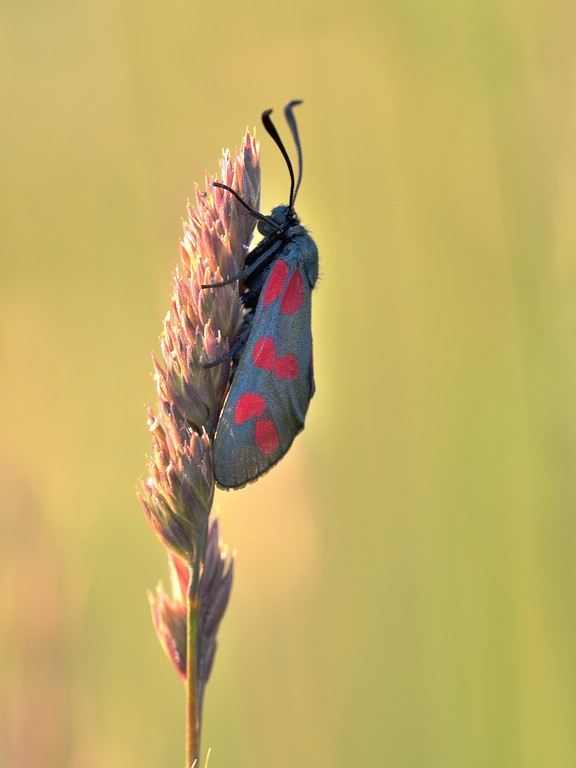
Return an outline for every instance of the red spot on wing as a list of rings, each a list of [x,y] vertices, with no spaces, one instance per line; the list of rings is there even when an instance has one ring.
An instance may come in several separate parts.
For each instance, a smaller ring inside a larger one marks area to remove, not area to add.
[[[254,393],[243,393],[237,401],[234,411],[234,417],[236,424],[241,424],[255,416],[261,416],[266,409],[266,402],[264,398]]]
[[[274,422],[270,419],[260,419],[256,422],[255,429],[255,440],[258,447],[263,453],[268,454],[273,453],[279,446],[279,437]]]
[[[295,379],[298,375],[298,362],[295,356],[291,354],[287,354],[277,358],[274,363],[274,374],[280,379]]]
[[[280,294],[288,273],[288,264],[282,260],[278,260],[273,269],[266,283],[263,300],[264,306],[268,306],[272,302],[279,297]]]
[[[293,314],[300,309],[304,301],[305,295],[305,286],[301,270],[297,269],[291,277],[282,301],[281,310],[282,314]]]
[[[293,379],[297,378],[299,369],[298,362],[295,356],[290,353],[276,358],[276,352],[274,340],[271,336],[266,336],[258,340],[254,348],[252,359],[255,366],[256,367],[269,371],[273,370],[275,375],[280,379]]]
[[[252,358],[254,365],[259,368],[269,371],[273,368],[276,355],[274,341],[269,335],[258,340],[253,351]]]

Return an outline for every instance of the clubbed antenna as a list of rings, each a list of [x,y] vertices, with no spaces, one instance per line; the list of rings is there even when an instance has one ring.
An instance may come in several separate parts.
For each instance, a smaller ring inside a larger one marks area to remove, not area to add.
[[[294,198],[291,203],[294,204],[298,193],[302,178],[303,164],[302,157],[302,153],[296,121],[293,112],[293,108],[298,105],[302,104],[302,100],[293,100],[287,104],[284,111],[286,119],[293,137],[297,152],[299,169],[298,178],[294,192]]]
[[[289,208],[293,209],[295,198],[295,180],[293,168],[287,151],[279,135],[277,130],[270,117],[273,110],[269,109],[263,112],[262,117],[262,121],[265,128],[276,144],[281,152],[284,158],[289,172],[291,183],[290,189]]]

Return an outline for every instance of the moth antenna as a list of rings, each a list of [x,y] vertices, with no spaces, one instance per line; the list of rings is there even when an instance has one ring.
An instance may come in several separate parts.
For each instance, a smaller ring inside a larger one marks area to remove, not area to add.
[[[297,152],[299,169],[298,178],[294,192],[294,197],[291,203],[294,203],[298,193],[302,178],[303,165],[301,145],[300,143],[296,120],[293,114],[293,108],[298,105],[302,104],[302,100],[293,100],[287,104],[284,111],[286,120],[288,124],[293,137]]]
[[[262,112],[262,122],[266,130],[273,139],[284,157],[289,173],[291,182],[289,204],[289,208],[293,209],[295,197],[294,191],[295,189],[295,180],[293,168],[289,156],[279,135],[277,130],[270,117],[273,110],[269,109]]]

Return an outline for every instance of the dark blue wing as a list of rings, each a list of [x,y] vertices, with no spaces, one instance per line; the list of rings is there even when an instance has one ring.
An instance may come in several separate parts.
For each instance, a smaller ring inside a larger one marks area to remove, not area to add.
[[[280,460],[303,427],[313,389],[311,315],[311,288],[303,264],[310,254],[303,253],[299,243],[290,242],[272,266],[260,296],[248,338],[220,418],[214,444],[214,471],[217,483],[223,488],[238,488],[256,479]]]

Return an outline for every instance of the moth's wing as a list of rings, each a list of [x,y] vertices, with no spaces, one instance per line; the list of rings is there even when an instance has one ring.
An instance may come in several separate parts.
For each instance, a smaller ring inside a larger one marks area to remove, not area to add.
[[[249,338],[246,344],[220,418],[214,444],[214,471],[217,483],[223,488],[238,488],[256,479],[277,463],[288,450],[297,434],[302,430],[311,397],[314,390],[312,371],[311,292],[297,258],[290,258],[290,250],[287,257],[276,262],[264,287],[257,307]],[[271,292],[270,287],[274,285],[276,279],[276,289]],[[274,299],[265,303],[271,294]],[[284,278],[281,287],[279,276]]]

